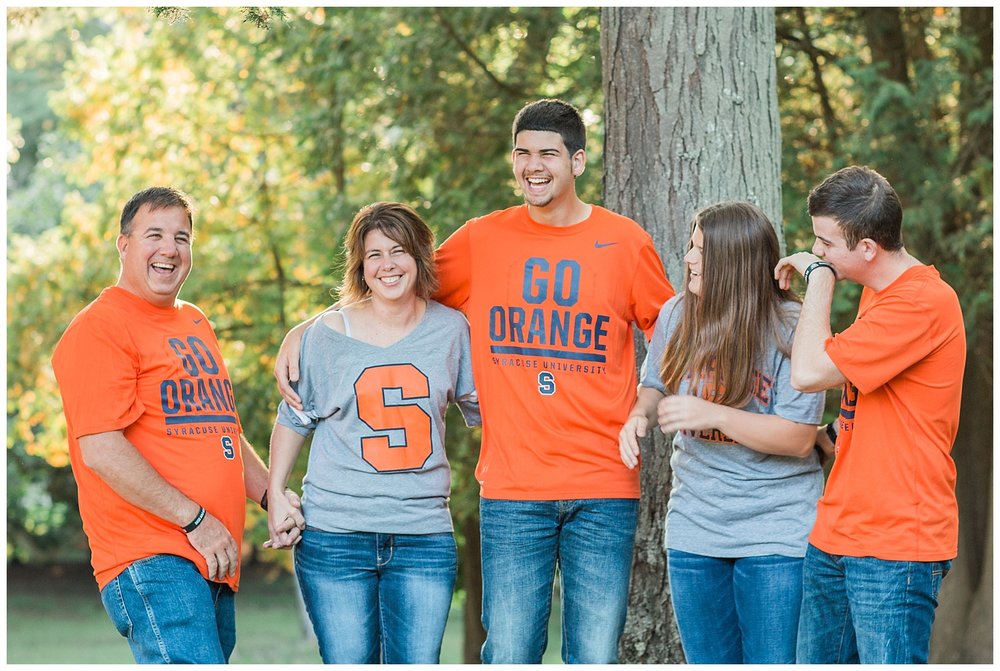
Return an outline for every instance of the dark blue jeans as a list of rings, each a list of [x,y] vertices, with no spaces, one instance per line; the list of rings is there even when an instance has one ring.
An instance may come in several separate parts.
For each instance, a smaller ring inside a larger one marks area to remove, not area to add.
[[[796,639],[802,591],[802,558],[771,555],[740,558],[717,558],[667,549],[668,571],[672,602],[686,658],[692,664],[794,663]]]
[[[556,501],[522,501],[482,499],[480,508],[483,580],[483,624],[488,634],[481,653],[484,663],[540,663],[546,646],[554,576],[557,563],[561,575],[563,659],[566,663],[606,664],[616,662],[618,641],[624,627],[638,502],[633,499],[599,499]]]
[[[236,642],[234,593],[228,585],[209,581],[202,577],[194,563],[187,559],[172,555],[153,555],[133,563],[101,590],[101,600],[119,633],[127,639],[136,662],[141,664],[168,663],[223,664],[228,662]]]
[[[438,663],[443,635],[451,603],[457,567],[455,538],[449,533],[418,535],[368,533],[331,533],[307,527],[295,552],[295,569],[309,616],[318,639],[321,657],[325,663],[373,664]]]
[[[919,562],[882,560],[871,557],[854,557],[829,554],[809,545],[805,559],[803,601],[797,647],[797,662],[814,664],[874,663],[881,664],[927,663],[930,637],[942,580],[951,567],[951,561]]]

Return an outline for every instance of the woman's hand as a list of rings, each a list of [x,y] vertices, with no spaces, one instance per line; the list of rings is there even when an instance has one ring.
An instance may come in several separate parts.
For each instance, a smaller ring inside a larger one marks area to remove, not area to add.
[[[687,394],[666,396],[658,403],[657,408],[658,423],[662,431],[668,434],[681,430],[700,431],[718,428],[718,421],[717,416],[720,406],[703,399]]]

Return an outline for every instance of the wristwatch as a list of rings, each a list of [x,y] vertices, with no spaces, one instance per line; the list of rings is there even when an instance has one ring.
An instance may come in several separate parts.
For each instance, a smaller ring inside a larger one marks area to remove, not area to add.
[[[834,445],[837,441],[837,432],[834,428],[834,422],[831,422],[826,426],[825,431],[827,436]]]

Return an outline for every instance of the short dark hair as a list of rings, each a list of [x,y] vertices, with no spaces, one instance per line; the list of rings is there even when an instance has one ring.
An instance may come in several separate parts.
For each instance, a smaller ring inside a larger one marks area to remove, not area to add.
[[[570,155],[585,148],[586,140],[586,133],[582,118],[579,112],[574,106],[559,99],[543,99],[525,105],[516,115],[512,125],[512,142],[516,144],[516,136],[523,131],[547,131],[559,133]]]
[[[123,208],[120,220],[120,233],[126,236],[130,234],[132,221],[139,210],[144,205],[148,205],[151,211],[175,207],[182,207],[187,214],[189,223],[193,230],[193,206],[190,197],[183,192],[172,187],[150,187],[139,192],[132,196]]]
[[[416,261],[417,273],[415,284],[416,294],[422,298],[429,298],[439,289],[434,258],[434,233],[417,213],[409,206],[396,202],[376,202],[361,208],[352,221],[344,242],[345,254],[343,281],[339,288],[339,297],[353,303],[366,298],[371,292],[364,278],[364,239],[369,232],[377,230],[400,245]]]
[[[830,217],[836,221],[843,232],[848,249],[854,249],[862,239],[869,238],[889,252],[903,248],[901,231],[902,219],[902,207],[897,194],[886,178],[867,166],[848,166],[832,174],[810,192],[808,199],[808,211],[810,216]]]

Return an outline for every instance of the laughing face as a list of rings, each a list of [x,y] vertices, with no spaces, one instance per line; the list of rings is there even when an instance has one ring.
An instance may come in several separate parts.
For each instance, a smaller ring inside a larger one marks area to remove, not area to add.
[[[700,297],[702,294],[703,260],[703,252],[704,236],[699,226],[695,226],[690,242],[691,246],[689,250],[683,259],[687,266],[688,272],[688,288],[692,294]]]
[[[552,131],[522,131],[517,134],[512,155],[513,173],[528,205],[541,208],[560,203],[575,196],[575,178],[583,172],[585,165],[585,154],[582,149],[570,155],[560,134]]]
[[[403,247],[400,243],[385,235],[382,231],[376,229],[368,232],[364,238],[364,279],[374,299],[389,301],[415,297],[416,293],[417,264],[415,260]]]
[[[141,207],[132,220],[129,235],[119,235],[117,242],[122,267],[117,285],[157,306],[164,307],[172,306],[192,267],[192,231],[187,212],[181,206],[150,210],[148,204]]]

